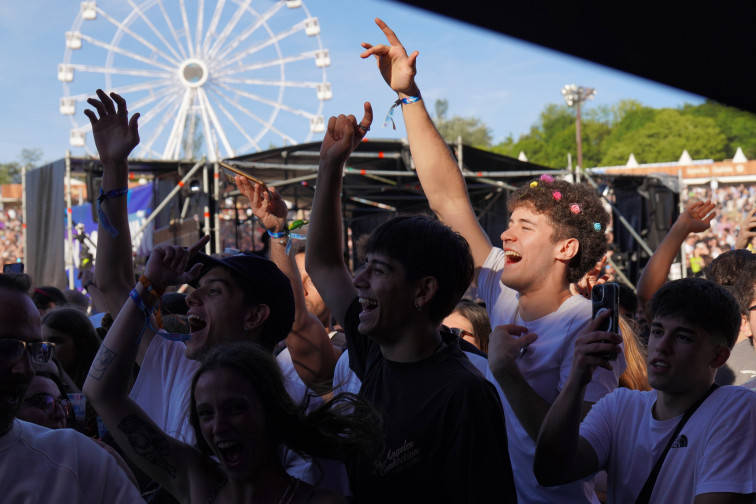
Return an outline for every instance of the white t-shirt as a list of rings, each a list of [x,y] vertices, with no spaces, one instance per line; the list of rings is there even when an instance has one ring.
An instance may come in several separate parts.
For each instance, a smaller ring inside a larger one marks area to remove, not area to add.
[[[687,422],[667,455],[651,495],[651,503],[693,502],[696,495],[713,492],[754,493],[756,489],[756,393],[741,387],[725,386],[714,391],[699,407]],[[651,411],[657,396],[656,391],[641,392],[622,388],[606,396],[593,407],[581,425],[579,434],[590,443],[597,455],[600,467],[608,471],[608,501],[616,503],[634,502],[682,416],[663,421],[654,420]]]
[[[492,328],[506,324],[516,324],[526,326],[529,332],[537,334],[538,338],[529,346],[526,354],[517,361],[521,373],[536,393],[549,403],[553,403],[566,382],[572,366],[574,342],[591,321],[591,302],[581,296],[571,296],[554,312],[534,321],[524,322],[518,316],[518,293],[501,282],[500,277],[505,264],[505,256],[502,249],[493,248],[481,270],[478,283],[478,295],[485,301]],[[539,485],[533,472],[535,444],[520,423],[489,368],[486,376],[496,387],[503,405],[507,424],[508,444],[518,497],[525,502],[562,504],[573,503],[597,502],[593,488],[592,478],[560,486],[547,488]],[[627,365],[621,354],[613,364],[614,372],[598,368],[586,391],[585,402],[595,402],[618,387],[618,380]]]
[[[166,434],[190,445],[194,445],[196,440],[194,432],[189,422],[190,387],[192,378],[200,363],[185,357],[185,345],[180,342],[168,340],[156,334],[153,338],[143,360],[140,371],[130,393],[130,398],[134,400],[144,411]]]
[[[98,503],[131,504],[143,501],[138,490],[110,454],[90,439],[72,429],[51,430],[38,425],[15,419],[11,430],[0,438],[0,498],[2,502],[31,504],[38,503],[85,504]]]

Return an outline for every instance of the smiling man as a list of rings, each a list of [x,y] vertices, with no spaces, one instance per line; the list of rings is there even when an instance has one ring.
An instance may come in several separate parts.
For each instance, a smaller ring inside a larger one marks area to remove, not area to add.
[[[571,366],[574,341],[591,320],[591,303],[580,296],[572,296],[569,286],[591,270],[603,256],[607,247],[606,231],[609,217],[593,189],[544,176],[525,185],[509,196],[510,226],[501,234],[502,248],[494,247],[479,223],[468,196],[465,179],[447,144],[437,131],[425,107],[415,79],[418,51],[408,55],[398,38],[384,22],[377,18],[377,23],[387,38],[388,45],[363,43],[362,58],[375,57],[382,77],[397,94],[396,106],[401,106],[413,160],[422,186],[431,208],[441,221],[462,235],[469,243],[476,269],[478,296],[485,301],[492,327],[488,350],[489,378],[496,385],[503,403],[507,423],[508,443],[518,496],[523,502],[574,503],[598,502],[590,480],[555,489],[546,489],[538,484],[532,472],[535,439],[544,416],[566,381]],[[625,361],[621,356],[613,371],[599,369],[585,396],[585,411],[602,396],[616,388]]]
[[[580,425],[580,412],[584,394],[595,367],[612,368],[601,356],[605,351],[616,352],[619,335],[596,331],[596,322],[576,342],[574,363],[567,383],[547,414],[538,439],[534,471],[542,485],[554,485],[583,478],[599,470],[608,471],[608,502],[680,502],[700,504],[753,503],[756,496],[756,393],[736,386],[717,387],[714,383],[716,371],[726,362],[740,328],[740,311],[734,298],[720,286],[704,279],[688,278],[667,284],[652,297],[649,308],[652,320],[648,345],[647,369],[651,392],[620,389],[600,400]]]
[[[423,216],[398,216],[377,227],[365,245],[367,261],[352,279],[342,253],[341,185],[344,164],[371,125],[372,111],[365,103],[365,116],[359,124],[353,116],[332,117],[322,144],[319,171],[307,239],[306,270],[346,333],[350,368],[361,381],[360,394],[378,407],[386,416],[384,453],[372,462],[348,467],[354,501],[366,503],[396,502],[473,503],[491,501],[516,503],[502,408],[494,388],[471,363],[459,347],[459,337],[439,331],[442,319],[452,311],[473,278],[473,261],[467,244],[461,236],[432,218]]]
[[[137,488],[131,483],[112,457],[90,440],[72,429],[50,429],[14,418],[21,405],[37,366],[48,362],[53,352],[52,344],[42,341],[39,312],[27,293],[31,283],[28,276],[1,274],[0,279],[0,486],[3,502],[46,503],[133,503],[142,501]]]

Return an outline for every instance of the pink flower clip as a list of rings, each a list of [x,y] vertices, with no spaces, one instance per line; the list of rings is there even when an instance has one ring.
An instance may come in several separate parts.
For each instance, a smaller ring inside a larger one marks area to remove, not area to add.
[[[577,204],[571,204],[570,207],[570,211],[574,214],[579,214],[581,211],[581,209],[579,205]]]
[[[552,195],[555,201],[560,201],[562,196],[560,192],[558,191],[554,191],[553,190]]]
[[[538,186],[538,182],[537,181],[533,181],[530,183],[530,187],[533,188],[534,188]]]
[[[547,174],[542,174],[540,178],[540,180],[546,183],[552,183],[554,180],[555,179],[551,176]]]

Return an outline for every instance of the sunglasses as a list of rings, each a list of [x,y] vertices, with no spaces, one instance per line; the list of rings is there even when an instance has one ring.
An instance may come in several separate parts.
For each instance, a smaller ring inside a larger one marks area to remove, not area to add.
[[[474,334],[466,330],[458,328],[449,328],[449,331],[454,334],[460,338],[464,339],[465,336],[475,339],[475,338]]]
[[[8,364],[14,364],[19,361],[27,349],[34,364],[44,364],[48,362],[53,354],[54,344],[49,342],[39,341],[28,342],[23,340],[10,338],[0,338],[0,362]]]
[[[24,402],[43,411],[46,415],[50,416],[55,412],[56,407],[60,407],[66,417],[70,415],[73,410],[71,401],[66,397],[62,396],[56,399],[56,398],[49,394],[39,393],[25,399]]]

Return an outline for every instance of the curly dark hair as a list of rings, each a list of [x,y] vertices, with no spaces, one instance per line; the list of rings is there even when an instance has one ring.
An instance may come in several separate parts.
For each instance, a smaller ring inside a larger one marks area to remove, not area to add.
[[[190,400],[189,421],[196,434],[197,446],[203,454],[209,456],[213,454],[203,437],[196,408],[195,388],[200,376],[206,372],[221,369],[229,369],[237,372],[253,384],[263,405],[269,435],[274,442],[283,444],[305,457],[311,456],[345,460],[372,460],[383,451],[383,419],[378,410],[361,397],[348,393],[340,394],[307,413],[308,400],[298,406],[285,389],[283,376],[277,362],[270,352],[258,344],[246,342],[223,343],[211,349],[202,358],[201,365],[192,379]]]
[[[537,212],[547,216],[553,229],[552,243],[569,238],[577,238],[579,245],[578,252],[568,265],[567,280],[571,283],[577,282],[600,261],[607,250],[607,237],[606,232],[609,222],[609,215],[604,208],[595,190],[587,186],[554,179],[549,176],[542,176],[517,189],[508,200],[509,213],[520,207],[526,206]]]

